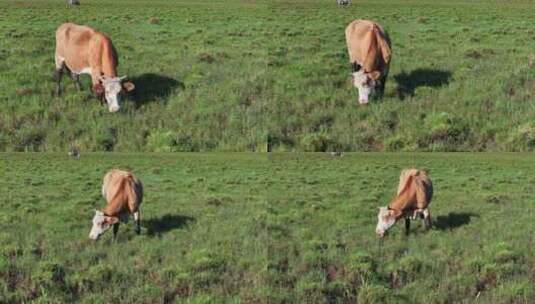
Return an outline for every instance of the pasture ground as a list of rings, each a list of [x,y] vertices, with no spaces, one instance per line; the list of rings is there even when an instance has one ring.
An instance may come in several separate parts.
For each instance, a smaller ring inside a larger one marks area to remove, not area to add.
[[[349,151],[522,151],[535,149],[534,97],[535,83],[535,32],[532,19],[535,11],[532,1],[434,1],[430,0],[356,1],[347,8],[338,7],[333,0],[275,0],[263,1],[229,0],[222,1],[100,0],[83,1],[79,7],[67,8],[61,0],[18,1],[8,0],[0,2],[0,138],[0,151],[64,151],[71,143],[86,151],[266,151],[321,151],[338,149]],[[110,34],[120,54],[120,75],[128,75],[137,87],[119,114],[112,115],[90,95],[88,78],[84,80],[85,91],[76,93],[70,79],[64,79],[65,94],[60,98],[53,97],[54,31],[65,20],[89,25]],[[357,17],[376,20],[388,30],[393,42],[393,60],[384,98],[366,107],[357,107],[357,94],[349,82],[349,68],[344,37],[344,27]]]
[[[317,151],[333,150],[354,151],[512,151],[533,150],[535,146],[535,104],[535,32],[532,19],[535,9],[531,1],[355,1],[347,8],[338,7],[334,1],[277,1],[270,7],[271,15],[267,17],[268,32],[272,42],[268,45],[268,75],[273,78],[272,97],[267,102],[269,145],[272,150]],[[377,21],[388,31],[392,41],[393,56],[384,98],[366,107],[357,107],[358,92],[350,87],[349,65],[344,36],[345,27],[354,19],[368,19]]]
[[[77,161],[62,154],[7,154],[0,156],[0,304],[36,300],[46,303],[54,302],[115,303],[121,302],[160,303],[454,303],[526,303],[535,302],[534,215],[535,158],[530,154],[375,154],[349,153],[338,159],[325,154],[159,154],[85,153]],[[87,239],[94,210],[104,205],[100,193],[101,179],[107,170],[116,167],[130,169],[142,179],[146,194],[142,209],[142,235],[136,236],[131,223],[120,228],[118,240],[113,244],[110,231],[95,243]],[[415,223],[409,236],[403,234],[403,226],[400,222],[382,242],[374,235],[377,207],[386,204],[395,192],[400,170],[408,167],[427,168],[434,182],[435,196],[432,203],[433,229],[426,233]]]
[[[254,34],[262,30],[262,20],[257,20],[256,4],[245,1],[112,1],[102,0],[82,2],[78,7],[68,8],[60,1],[45,0],[41,1],[1,1],[0,6],[0,32],[2,36],[0,47],[0,70],[5,71],[0,78],[0,151],[62,151],[72,143],[78,146],[84,151],[150,151],[154,152],[224,150],[239,151],[265,151],[266,137],[263,130],[262,104],[266,88],[263,37]],[[78,94],[68,76],[63,79],[64,95],[59,98],[53,97],[54,82],[52,78],[54,65],[55,29],[66,21],[89,25],[110,35],[119,53],[119,74],[128,76],[137,87],[118,115],[112,115],[89,93],[90,79],[84,75],[83,86],[85,90]]]
[[[268,186],[270,247],[269,252],[268,276],[274,291],[272,303],[534,303],[535,295],[534,216],[535,199],[534,154],[453,154],[433,153],[428,154],[348,154],[341,158],[334,158],[321,154],[285,154],[271,158],[273,184]],[[411,235],[405,236],[403,222],[398,223],[382,242],[374,234],[377,218],[378,206],[386,206],[396,193],[400,170],[411,167],[428,169],[434,184],[435,195],[430,207],[433,220],[433,230],[426,232],[413,221]]]
[[[260,219],[265,213],[265,173],[267,160],[254,155],[210,155],[202,154],[176,155],[82,154],[80,161],[67,158],[64,154],[9,154],[1,156],[0,192],[2,196],[1,221],[0,303],[11,303],[39,299],[45,302],[123,303],[127,302],[150,303],[172,302],[176,299],[190,299],[202,304],[208,300],[261,298],[264,287],[261,280],[266,264],[266,231]],[[100,192],[103,174],[114,167],[131,169],[144,183],[145,197],[141,208],[142,232],[139,237],[134,233],[132,221],[127,225],[121,225],[117,241],[114,245],[107,233],[95,244],[88,237],[95,209],[105,205]]]

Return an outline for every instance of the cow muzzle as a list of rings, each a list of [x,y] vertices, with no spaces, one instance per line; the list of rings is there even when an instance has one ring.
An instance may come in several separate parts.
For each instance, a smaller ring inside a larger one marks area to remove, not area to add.
[[[109,108],[109,112],[112,113],[113,113],[117,112],[120,108],[117,106],[110,106]]]
[[[378,237],[383,238],[385,234],[385,231],[381,230],[376,230],[376,233]]]
[[[110,113],[114,113],[118,111],[120,108],[120,104],[121,100],[119,95],[108,94],[110,95],[106,95],[106,102],[108,106],[108,109]]]
[[[368,89],[359,89],[359,103],[360,105],[364,105],[368,104],[369,100],[370,90]]]

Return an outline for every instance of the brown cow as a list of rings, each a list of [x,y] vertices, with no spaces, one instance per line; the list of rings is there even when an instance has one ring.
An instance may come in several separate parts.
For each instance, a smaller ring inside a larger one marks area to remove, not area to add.
[[[352,68],[352,80],[354,87],[358,88],[359,96],[359,104],[367,104],[369,96],[377,87],[380,94],[383,95],[386,79],[388,74],[391,57],[391,44],[389,36],[380,25],[374,22],[366,20],[355,20],[348,25],[345,31],[346,40],[350,61]]]
[[[388,207],[379,207],[378,222],[376,229],[376,233],[383,238],[386,231],[396,223],[400,218],[405,218],[406,233],[408,234],[410,227],[410,218],[414,219],[418,216],[423,218],[427,230],[431,225],[431,219],[428,207],[431,202],[433,194],[433,186],[427,172],[415,169],[408,169],[401,172],[397,195],[391,202]]]
[[[141,182],[130,172],[115,169],[108,172],[103,179],[102,194],[107,201],[107,205],[103,211],[96,210],[91,231],[89,235],[91,239],[96,240],[113,225],[113,235],[115,240],[117,234],[120,222],[127,222],[130,214],[133,214],[136,227],[136,233],[140,234],[140,212],[139,208],[143,198],[143,187]]]
[[[56,30],[55,72],[55,76],[57,84],[56,91],[58,96],[60,93],[60,84],[62,75],[64,70],[68,70],[72,78],[75,82],[77,89],[80,91],[79,74],[87,74],[91,75],[93,87],[93,91],[101,98],[104,96],[110,112],[115,112],[119,110],[120,106],[120,92],[131,92],[135,86],[130,82],[121,83],[127,76],[117,77],[118,56],[113,44],[108,36],[89,27],[77,25],[72,23],[64,23]]]

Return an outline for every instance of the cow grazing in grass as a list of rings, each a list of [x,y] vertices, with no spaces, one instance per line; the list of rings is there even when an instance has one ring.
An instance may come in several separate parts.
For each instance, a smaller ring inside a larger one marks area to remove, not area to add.
[[[77,0],[67,0],[67,5],[70,6],[75,6],[80,5],[80,2]]]
[[[337,0],[337,4],[343,6],[347,6],[351,4],[351,0]]]
[[[128,222],[129,215],[133,214],[136,227],[136,233],[140,234],[140,212],[139,208],[143,198],[143,187],[141,182],[130,172],[114,169],[107,173],[103,179],[102,194],[107,201],[107,205],[103,211],[96,210],[91,231],[89,235],[91,239],[96,240],[113,225],[113,235],[115,240],[117,234],[120,222]]]
[[[345,31],[346,40],[352,72],[352,83],[358,90],[360,104],[367,104],[369,97],[376,88],[382,96],[384,92],[385,82],[388,74],[391,57],[391,46],[390,39],[388,35],[379,24],[366,20],[355,20],[348,25]]]
[[[127,76],[117,77],[118,55],[109,37],[104,34],[86,26],[82,26],[71,23],[64,23],[56,31],[55,71],[56,85],[56,94],[60,94],[60,84],[63,73],[66,70],[70,72],[71,77],[75,82],[77,89],[80,90],[79,75],[84,74],[90,74],[92,79],[93,90],[100,98],[104,97],[107,103],[110,112],[115,112],[119,110],[120,106],[120,93],[132,91],[135,86],[130,82],[122,82]]]
[[[405,218],[406,233],[408,234],[410,227],[410,220],[419,217],[423,218],[426,229],[430,228],[431,224],[431,216],[428,207],[431,202],[433,194],[433,185],[428,175],[425,171],[414,169],[402,170],[398,187],[397,195],[388,206],[379,208],[378,221],[376,229],[376,233],[382,238],[386,231],[394,225],[400,218]]]

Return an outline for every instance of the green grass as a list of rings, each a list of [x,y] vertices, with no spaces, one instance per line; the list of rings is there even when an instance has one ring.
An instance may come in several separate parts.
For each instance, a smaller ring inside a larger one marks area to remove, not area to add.
[[[263,126],[262,106],[267,85],[265,78],[263,37],[254,34],[262,28],[262,20],[256,20],[255,9],[256,5],[238,1],[212,1],[208,4],[201,1],[172,2],[166,1],[110,1],[83,2],[79,8],[69,9],[60,1],[3,1],[0,5],[0,32],[2,36],[0,68],[3,72],[0,81],[0,150],[61,151],[73,143],[87,151],[204,151],[208,150],[263,151],[267,147]],[[60,98],[53,98],[54,38],[56,28],[66,20],[89,25],[110,35],[120,55],[119,74],[128,76],[138,87],[118,115],[111,115],[89,92],[89,78],[85,77],[85,91],[78,94],[69,78],[64,78],[66,94]],[[152,18],[160,21],[153,25]]]
[[[266,288],[261,281],[266,262],[266,232],[261,223],[265,208],[264,174],[267,161],[253,155],[193,154],[183,155],[83,154],[80,161],[69,159],[62,154],[3,154],[0,159],[0,188],[2,207],[0,213],[0,303],[16,303],[39,300],[43,303],[70,303],[82,301],[88,303],[157,303],[190,300],[194,303],[205,303],[209,300],[235,302],[259,299]],[[121,225],[116,243],[112,243],[110,231],[94,244],[88,237],[94,210],[105,205],[100,193],[103,174],[114,167],[131,169],[144,182],[145,198],[141,206],[142,230],[140,237],[135,234],[133,224]]]
[[[474,303],[479,289],[478,303],[533,303],[535,298],[534,219],[535,158],[530,154],[347,154],[338,159],[324,154],[157,154],[86,153],[77,162],[63,154],[3,154],[0,158],[0,303],[38,302],[135,303],[424,303]],[[137,237],[131,223],[121,226],[117,242],[112,243],[110,231],[95,243],[88,238],[93,210],[105,205],[100,193],[101,180],[106,171],[115,167],[130,169],[143,181],[146,195],[142,208],[142,233]],[[409,167],[427,168],[434,183],[435,196],[431,205],[434,228],[426,233],[415,223],[408,238],[403,233],[403,223],[398,223],[381,243],[374,234],[378,206],[386,205],[394,194],[401,169]]]
[[[535,185],[533,155],[509,154],[438,154],[348,154],[341,158],[315,154],[276,155],[271,158],[272,181],[268,184],[269,251],[268,280],[273,288],[269,303],[531,303],[535,301],[535,261],[533,250],[535,244],[533,215],[535,196],[532,190]],[[413,222],[410,236],[405,236],[403,222],[397,224],[382,242],[375,235],[378,206],[386,206],[394,196],[401,169],[410,167],[427,168],[434,183],[435,195],[430,207],[433,220],[433,229],[427,232]],[[476,302],[477,284],[482,292]]]
[[[0,153],[0,303],[40,302],[141,303],[535,303],[534,213],[534,154],[350,153],[340,158],[319,154],[267,154],[227,153],[178,154],[145,152],[207,151],[531,151],[535,149],[535,34],[532,1],[475,0],[434,1],[428,0],[355,1],[348,9],[337,6],[334,0],[213,0],[207,1],[87,0],[78,8],[67,8],[62,0],[31,1],[9,0],[0,2],[0,152],[40,151],[61,153]],[[53,97],[54,31],[65,21],[89,25],[109,34],[120,54],[119,75],[127,75],[137,86],[118,113],[112,114],[89,93],[89,78],[83,78],[84,92],[77,93],[68,77],[63,78],[64,96]],[[357,105],[357,92],[351,85],[343,28],[356,18],[372,19],[384,25],[393,40],[393,59],[384,98],[363,107]],[[105,206],[100,194],[102,176],[111,168],[131,169],[144,183],[146,195],[142,208],[142,234],[136,235],[131,224],[121,226],[117,242],[111,241],[111,231],[95,244],[88,237],[94,210]],[[377,207],[386,205],[394,194],[401,169],[411,167],[428,168],[436,189],[431,208],[434,229],[426,232],[416,223],[407,237],[400,222],[382,242],[375,237]],[[83,154],[78,162],[65,154],[70,145],[79,147]],[[140,152],[134,153],[87,153],[91,151]]]
[[[534,103],[535,31],[530,24],[534,10],[531,1],[449,1],[445,3],[426,0],[402,1],[356,1],[348,8],[338,7],[334,1],[250,1],[244,0],[222,1],[84,1],[80,7],[69,10],[60,0],[22,1],[9,0],[0,2],[0,105],[0,151],[63,151],[72,143],[87,151],[267,151],[317,151],[338,149],[360,151],[519,151],[535,149]],[[136,90],[119,113],[112,115],[89,94],[87,78],[84,92],[76,93],[71,82],[65,78],[66,94],[60,98],[52,97],[53,85],[54,30],[65,20],[89,25],[110,34],[120,54],[120,74],[129,76],[136,84]],[[384,98],[366,107],[357,107],[356,92],[349,84],[349,70],[343,32],[346,25],[355,18],[373,19],[385,26],[393,40],[393,60]]]
[[[535,56],[535,33],[529,17],[534,13],[532,2],[478,1],[356,1],[348,8],[337,7],[332,1],[278,1],[272,6],[269,31],[274,41],[268,46],[269,74],[276,79],[268,108],[270,144],[275,150],[320,151],[324,150],[369,151],[516,151],[534,148],[534,126]],[[351,88],[344,30],[348,23],[357,18],[375,20],[385,27],[392,39],[393,58],[384,98],[368,107],[358,107],[356,90]]]

